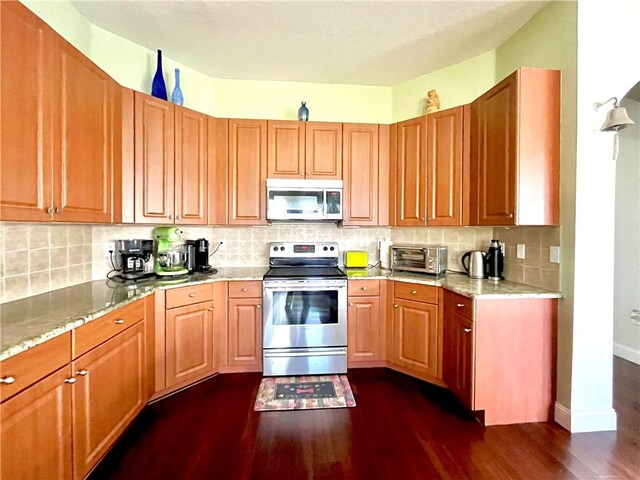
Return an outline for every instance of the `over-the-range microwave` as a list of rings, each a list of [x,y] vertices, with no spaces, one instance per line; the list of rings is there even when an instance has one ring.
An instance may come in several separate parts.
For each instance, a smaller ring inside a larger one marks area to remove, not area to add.
[[[267,220],[286,221],[329,221],[336,222],[343,219],[343,180],[266,179],[267,195]]]

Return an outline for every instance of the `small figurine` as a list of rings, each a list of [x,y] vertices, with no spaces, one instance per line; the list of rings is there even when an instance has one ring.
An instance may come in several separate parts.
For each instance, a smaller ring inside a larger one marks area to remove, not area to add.
[[[435,89],[434,89],[427,92],[426,113],[431,113],[439,110],[440,106],[440,102],[439,97]]]

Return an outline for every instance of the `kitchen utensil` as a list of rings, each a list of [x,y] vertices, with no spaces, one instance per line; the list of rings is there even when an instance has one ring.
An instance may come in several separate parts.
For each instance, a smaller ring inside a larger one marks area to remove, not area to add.
[[[478,250],[466,252],[461,259],[461,263],[470,278],[481,279],[486,278],[485,271],[486,258],[484,252]],[[468,260],[466,264],[464,260]]]
[[[490,247],[485,257],[486,265],[486,274],[490,280],[500,280],[504,279],[502,275],[503,270],[504,258],[501,246],[498,239],[492,239]]]

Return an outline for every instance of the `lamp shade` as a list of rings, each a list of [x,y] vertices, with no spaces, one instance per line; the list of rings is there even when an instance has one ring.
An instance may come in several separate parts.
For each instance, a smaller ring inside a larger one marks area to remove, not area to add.
[[[627,113],[625,108],[617,106],[607,113],[606,119],[600,130],[604,132],[617,131],[621,130],[635,123],[631,120]]]

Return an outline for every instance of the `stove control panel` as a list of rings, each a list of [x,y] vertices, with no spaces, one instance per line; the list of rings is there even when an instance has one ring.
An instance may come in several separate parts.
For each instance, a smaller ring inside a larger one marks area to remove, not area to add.
[[[294,257],[307,258],[312,258],[337,257],[339,249],[338,244],[334,242],[316,242],[308,243],[286,242],[273,242],[269,244],[269,258],[290,258]]]

